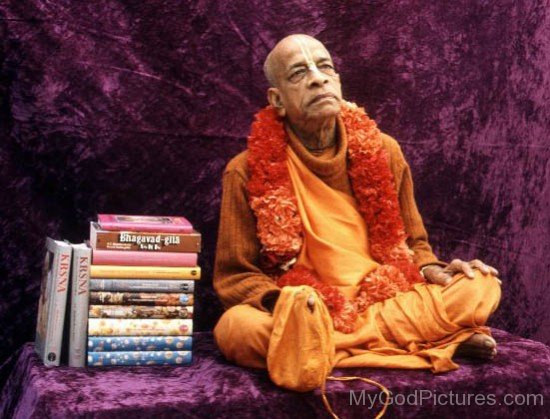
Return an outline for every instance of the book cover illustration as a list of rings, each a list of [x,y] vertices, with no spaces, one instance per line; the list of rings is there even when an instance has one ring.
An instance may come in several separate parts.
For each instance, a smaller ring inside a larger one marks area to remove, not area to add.
[[[42,276],[38,310],[35,343],[35,350],[46,366],[58,366],[60,362],[66,308],[66,304],[69,282],[69,274],[71,263],[71,248],[70,244],[47,237],[46,242],[46,252],[42,272]]]
[[[138,305],[161,306],[192,306],[194,303],[194,295],[191,293],[150,293],[144,292],[140,293],[136,292],[100,292],[90,291],[90,304],[94,304],[98,305],[102,304],[111,305]]]
[[[98,223],[101,228],[105,230],[125,230],[134,231],[176,233],[190,233],[194,230],[191,224],[185,217],[177,216],[158,216],[136,215],[104,214],[98,214]]]
[[[130,292],[171,292],[190,293],[194,292],[194,281],[190,280],[161,280],[139,279],[99,279],[95,278],[90,280],[90,291]]]
[[[89,318],[136,318],[165,319],[191,319],[193,316],[193,306],[148,306],[126,305],[91,305],[89,308]]]
[[[88,315],[89,286],[91,258],[91,248],[84,243],[72,245],[72,255],[71,286],[69,310],[70,310],[69,323],[69,335],[68,362],[69,366],[78,367],[84,367],[86,362],[87,321]]]
[[[200,279],[201,271],[201,267],[170,267],[148,266],[128,266],[106,265],[92,265],[90,274],[92,278],[125,278],[130,279],[134,278],[155,279],[192,279],[196,280]]]
[[[188,351],[192,350],[192,336],[159,336],[125,337],[110,336],[106,337],[99,337],[97,336],[88,338],[88,352],[132,351]]]
[[[114,366],[161,365],[187,365],[191,363],[193,354],[189,351],[124,351],[122,352],[88,352],[88,366]]]
[[[136,266],[154,266],[177,267],[193,267],[197,266],[197,253],[154,252],[142,251],[127,251],[123,252],[116,250],[109,250],[95,249],[93,253],[92,261],[94,265],[113,265]]]
[[[88,323],[88,332],[89,336],[146,336],[163,335],[168,336],[191,335],[193,328],[193,319],[113,319],[89,318]]]
[[[201,234],[194,230],[190,233],[158,233],[150,232],[122,231],[102,230],[96,222],[90,222],[90,243],[93,249],[108,250],[168,252],[178,252],[199,253],[201,249]]]

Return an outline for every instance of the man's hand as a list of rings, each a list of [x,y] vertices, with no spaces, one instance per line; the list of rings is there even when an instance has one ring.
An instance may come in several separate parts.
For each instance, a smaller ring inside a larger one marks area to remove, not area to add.
[[[467,278],[472,279],[474,278],[474,267],[480,270],[483,275],[490,274],[496,277],[498,275],[498,271],[494,268],[484,263],[478,259],[473,260],[469,262],[463,261],[459,259],[455,259],[444,268],[437,265],[429,265],[423,269],[424,275],[428,282],[441,285],[447,285],[452,279],[453,275],[460,273],[464,273]],[[500,284],[502,282],[497,278]]]

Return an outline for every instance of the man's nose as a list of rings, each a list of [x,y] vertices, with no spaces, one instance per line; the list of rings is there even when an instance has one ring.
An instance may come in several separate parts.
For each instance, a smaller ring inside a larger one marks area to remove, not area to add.
[[[320,86],[327,83],[328,81],[328,76],[320,71],[318,68],[314,67],[309,69],[307,76],[308,76],[308,86]]]

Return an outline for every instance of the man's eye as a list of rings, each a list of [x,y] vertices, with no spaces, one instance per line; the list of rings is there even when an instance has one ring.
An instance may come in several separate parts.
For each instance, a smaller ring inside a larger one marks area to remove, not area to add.
[[[291,82],[296,82],[301,80],[306,74],[307,70],[304,68],[292,72],[289,78]]]
[[[332,65],[328,63],[324,63],[326,64],[322,64],[318,67],[319,69],[319,70],[328,75],[335,75],[336,73],[334,68],[333,65]]]

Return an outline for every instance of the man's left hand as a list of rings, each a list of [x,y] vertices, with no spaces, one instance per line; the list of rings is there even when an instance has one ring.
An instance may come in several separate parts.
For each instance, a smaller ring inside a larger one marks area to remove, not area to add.
[[[463,273],[467,278],[472,279],[474,278],[474,269],[478,268],[483,275],[491,274],[496,277],[498,273],[497,269],[488,265],[477,259],[467,262],[459,259],[455,259],[445,267],[443,267],[436,265],[430,265],[424,268],[423,273],[428,282],[445,286],[451,281],[453,276],[459,273]],[[497,278],[500,284],[502,282]]]

